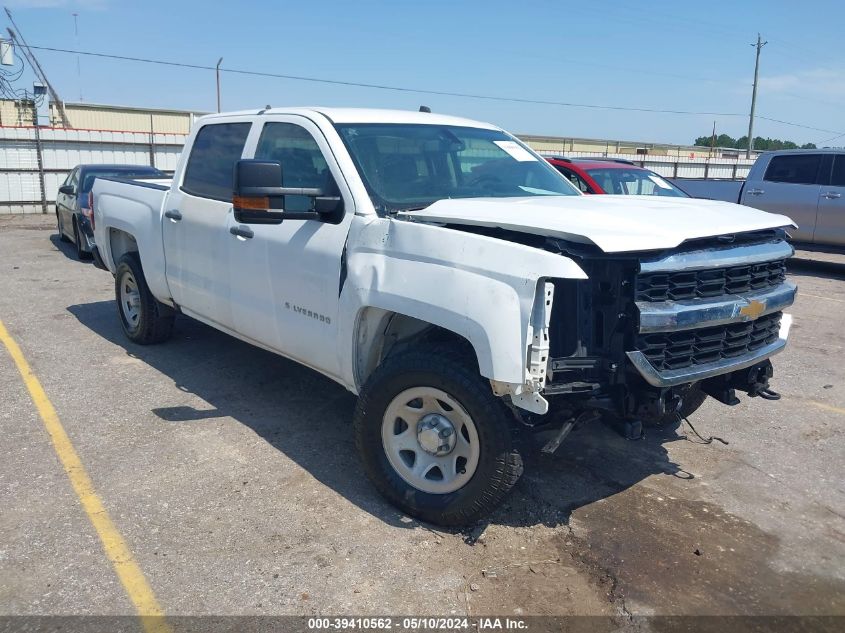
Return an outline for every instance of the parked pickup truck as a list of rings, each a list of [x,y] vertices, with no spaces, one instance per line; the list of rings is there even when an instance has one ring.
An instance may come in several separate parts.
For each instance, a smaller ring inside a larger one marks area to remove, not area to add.
[[[752,167],[746,181],[694,180],[677,180],[678,184],[692,195],[735,202],[766,211],[790,214],[797,226],[790,234],[792,241],[825,246],[845,246],[845,150],[778,150],[761,154]]]
[[[94,187],[96,259],[114,274],[118,315],[127,338],[142,345],[167,340],[179,312],[243,340],[295,360],[327,376],[360,396],[354,416],[354,438],[366,472],[380,492],[406,513],[442,525],[473,523],[497,506],[522,473],[522,462],[513,440],[517,428],[552,431],[546,450],[553,450],[574,426],[603,416],[632,432],[643,422],[673,423],[696,410],[708,395],[726,404],[737,404],[736,391],[771,399],[772,356],[786,345],[795,286],[785,279],[785,260],[793,253],[784,236],[791,219],[724,202],[662,197],[583,196],[547,162],[508,133],[489,124],[423,112],[291,108],[212,115],[199,120],[190,135],[170,185],[99,178]]]

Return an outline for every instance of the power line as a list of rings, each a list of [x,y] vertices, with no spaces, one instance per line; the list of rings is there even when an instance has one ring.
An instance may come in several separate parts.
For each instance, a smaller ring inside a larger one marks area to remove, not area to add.
[[[323,84],[384,90],[390,91],[474,99],[491,101],[606,110],[666,114],[719,116],[730,117],[746,117],[744,113],[701,111],[593,104],[490,95],[435,90],[341,80],[240,69],[219,67],[220,72],[249,76],[272,78]],[[31,45],[29,48],[44,51],[150,64],[199,70],[216,71],[215,66],[102,53]],[[759,119],[794,127],[829,133],[839,133],[836,131],[823,129],[783,120],[757,115]]]
[[[441,96],[447,96],[497,101],[569,107],[668,114],[722,116],[745,116],[739,113],[682,110],[625,106],[617,106],[545,100],[444,91],[341,80],[229,68],[220,67],[220,72],[235,74],[337,85]],[[39,46],[29,46],[33,49],[47,51],[153,64],[202,70],[215,71],[215,66],[204,65],[153,59]]]
[[[814,127],[790,122],[774,118],[758,115],[756,115],[756,118],[765,120],[771,122],[778,123],[809,130],[822,132],[829,133],[834,133],[839,134],[839,132],[832,130]],[[845,135],[845,133],[841,134]]]
[[[823,146],[831,141],[836,140],[845,136],[845,132],[841,134],[837,134],[839,135],[824,140],[819,142],[820,143],[818,144]]]

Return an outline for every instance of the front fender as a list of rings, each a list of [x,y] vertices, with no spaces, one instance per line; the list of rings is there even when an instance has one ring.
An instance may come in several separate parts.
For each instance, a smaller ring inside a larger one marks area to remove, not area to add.
[[[546,278],[586,279],[586,275],[578,265],[567,257],[505,240],[433,225],[375,217],[352,226],[347,253],[347,277],[341,292],[341,324],[352,328],[361,309],[373,307],[413,317],[451,331],[467,339],[475,350],[481,375],[495,381],[523,385],[528,380],[526,354],[532,336],[531,315],[539,280]],[[343,364],[356,356],[354,347],[340,359]],[[355,340],[354,331],[340,340]]]

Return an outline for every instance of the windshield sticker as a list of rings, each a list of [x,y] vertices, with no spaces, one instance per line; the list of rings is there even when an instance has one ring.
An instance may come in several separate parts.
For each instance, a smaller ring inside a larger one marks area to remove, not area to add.
[[[495,145],[496,145],[517,161],[522,162],[537,161],[536,157],[534,156],[524,148],[514,141],[506,140],[508,141],[493,141]]]
[[[671,185],[662,178],[656,175],[650,174],[648,176],[650,180],[652,180],[655,184],[661,188],[669,190],[672,189]]]

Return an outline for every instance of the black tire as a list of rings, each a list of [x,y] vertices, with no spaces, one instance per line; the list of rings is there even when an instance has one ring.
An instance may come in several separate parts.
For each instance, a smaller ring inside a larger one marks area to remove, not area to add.
[[[520,477],[523,467],[521,456],[513,447],[513,418],[503,401],[492,393],[489,382],[480,376],[474,362],[455,350],[440,346],[433,346],[427,349],[412,349],[389,358],[373,372],[362,391],[356,409],[353,422],[356,445],[367,475],[381,494],[407,514],[432,523],[447,526],[462,526],[471,524],[486,516],[498,506]],[[424,492],[405,481],[389,461],[382,440],[382,425],[385,412],[391,401],[404,391],[416,387],[429,387],[446,393],[468,413],[477,432],[479,455],[477,467],[468,482],[456,490],[443,494]]]
[[[160,343],[171,337],[176,314],[172,308],[158,301],[151,293],[146,282],[138,253],[131,252],[122,256],[117,263],[115,278],[115,292],[118,314],[125,335],[134,342],[142,345]],[[121,284],[127,284],[130,280],[134,281],[138,296],[138,304],[135,314],[136,318],[132,318],[129,305],[122,298]]]
[[[59,239],[62,242],[68,243],[70,240],[65,234],[63,230],[63,225],[60,213],[57,211],[56,215],[57,219],[57,227]]]
[[[678,426],[683,419],[689,417],[703,405],[708,396],[701,390],[700,385],[696,384],[687,391],[684,395],[680,409],[676,412],[665,415],[649,426],[660,426],[665,427]]]
[[[92,259],[92,254],[84,249],[82,245],[82,238],[79,230],[78,223],[74,220],[73,227],[73,232],[76,251],[77,258],[81,261],[86,261]]]

